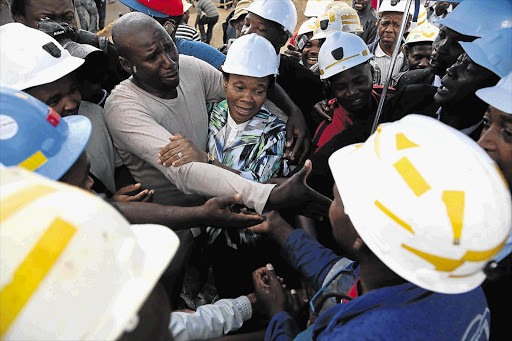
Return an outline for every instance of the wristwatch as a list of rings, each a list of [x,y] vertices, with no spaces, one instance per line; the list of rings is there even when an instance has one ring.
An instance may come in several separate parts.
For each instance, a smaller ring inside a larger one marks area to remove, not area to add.
[[[214,156],[212,156],[214,155],[208,152],[207,155],[207,161],[209,164],[213,164],[215,160]]]

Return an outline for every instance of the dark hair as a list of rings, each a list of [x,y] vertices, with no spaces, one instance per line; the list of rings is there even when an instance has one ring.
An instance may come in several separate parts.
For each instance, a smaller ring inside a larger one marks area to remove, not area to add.
[[[30,0],[7,0],[7,2],[12,19],[16,21],[16,16],[23,16],[23,18],[26,14],[26,10],[27,2]],[[70,0],[73,5],[74,7],[74,0]]]
[[[275,76],[273,75],[269,75],[267,76],[269,80],[267,90],[268,90],[274,86],[275,82]],[[229,80],[229,78],[230,74],[224,71],[222,71],[222,73],[225,79],[228,80]]]
[[[403,47],[403,51],[406,56],[407,56],[412,48],[416,46],[425,45],[425,46],[428,45],[432,46],[432,42],[430,41],[419,41],[421,42],[416,42],[405,44]]]

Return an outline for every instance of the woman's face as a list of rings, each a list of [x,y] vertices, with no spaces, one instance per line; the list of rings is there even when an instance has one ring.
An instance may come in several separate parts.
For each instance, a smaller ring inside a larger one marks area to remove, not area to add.
[[[269,83],[269,76],[259,78],[234,74],[230,74],[228,79],[224,78],[224,86],[226,90],[226,97],[231,117],[238,124],[248,121],[258,112],[266,99],[267,91]]]

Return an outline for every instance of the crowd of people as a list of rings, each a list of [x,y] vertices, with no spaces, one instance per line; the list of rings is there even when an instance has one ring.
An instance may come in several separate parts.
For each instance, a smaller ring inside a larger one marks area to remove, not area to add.
[[[114,21],[111,39],[94,34],[105,25],[105,0],[7,0],[13,21],[0,27],[0,340],[506,340],[512,275],[512,1],[308,0],[301,26],[293,0],[188,1],[184,0],[119,0],[131,10]],[[223,25],[223,46],[211,46],[213,27],[219,22],[218,4],[231,11]],[[192,5],[196,7],[195,25],[188,24]]]

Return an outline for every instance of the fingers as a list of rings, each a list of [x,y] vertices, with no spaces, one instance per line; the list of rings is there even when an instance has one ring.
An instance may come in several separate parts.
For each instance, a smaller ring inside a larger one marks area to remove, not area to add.
[[[303,145],[303,150],[298,163],[299,165],[304,163],[308,155],[311,148],[311,140],[308,136],[307,138],[305,138]]]
[[[233,196],[228,196],[218,197],[213,199],[218,205],[218,207],[223,208],[227,207],[233,204],[235,204],[241,201],[242,197],[241,194],[238,193]]]
[[[125,186],[118,190],[115,194],[118,195],[125,195],[138,190],[141,188],[141,183],[135,183],[137,184],[133,184]]]
[[[150,190],[146,196],[142,201],[143,202],[152,202],[154,193],[154,190]]]
[[[150,191],[146,189],[147,190],[144,190],[135,195],[131,196],[128,196],[128,201],[133,201],[131,202],[140,201],[144,201],[144,199],[148,196]]]
[[[293,160],[295,159],[296,155],[298,155],[300,150],[302,149],[304,154],[308,152],[305,149],[304,151],[305,141],[305,134],[301,132],[298,133],[294,148],[292,153],[291,158]],[[302,153],[301,156],[302,158]]]

